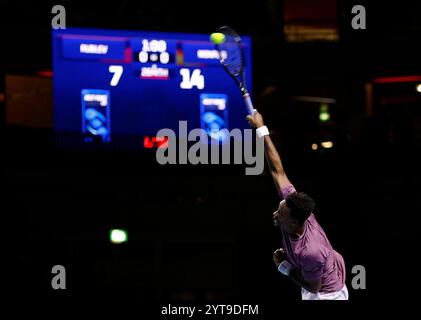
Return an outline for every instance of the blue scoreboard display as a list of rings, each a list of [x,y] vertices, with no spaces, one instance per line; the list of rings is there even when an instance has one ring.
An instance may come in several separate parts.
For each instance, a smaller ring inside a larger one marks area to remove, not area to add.
[[[160,129],[168,128],[178,133],[179,121],[187,121],[188,130],[200,128],[206,131],[210,139],[225,139],[217,129],[247,128],[246,110],[240,93],[236,85],[225,71],[219,62],[220,57],[207,35],[193,34],[84,29],[53,30],[54,117],[54,128],[59,140],[71,147],[89,146],[96,143],[110,149],[113,146],[133,148],[156,148],[163,141],[155,136]],[[247,84],[251,90],[251,39],[243,36],[246,64],[245,72]]]

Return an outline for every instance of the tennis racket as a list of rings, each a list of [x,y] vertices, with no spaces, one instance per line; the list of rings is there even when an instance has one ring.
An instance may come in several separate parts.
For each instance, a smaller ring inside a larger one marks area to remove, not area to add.
[[[252,115],[254,111],[254,108],[249,94],[246,85],[244,73],[244,68],[245,62],[244,51],[240,36],[231,28],[227,26],[224,26],[218,29],[218,33],[222,33],[224,36],[224,40],[214,44],[219,54],[221,64],[237,85],[240,90],[247,108],[248,114]]]

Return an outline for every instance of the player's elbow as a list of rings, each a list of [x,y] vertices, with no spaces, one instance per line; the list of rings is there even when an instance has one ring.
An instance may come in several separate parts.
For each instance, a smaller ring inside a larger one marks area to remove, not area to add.
[[[279,173],[277,172],[272,174],[273,177],[276,184],[281,188],[285,187],[290,184],[290,183],[284,171],[283,170]]]
[[[309,286],[308,291],[313,294],[317,294],[320,290],[320,288],[317,289],[311,288]]]
[[[321,287],[321,280],[317,280],[315,281],[307,281],[307,290],[312,293],[315,294],[316,294],[320,291]]]
[[[283,167],[281,165],[279,166],[274,165],[271,169],[271,171],[272,175],[276,178],[281,179],[286,176],[284,169],[283,171]]]

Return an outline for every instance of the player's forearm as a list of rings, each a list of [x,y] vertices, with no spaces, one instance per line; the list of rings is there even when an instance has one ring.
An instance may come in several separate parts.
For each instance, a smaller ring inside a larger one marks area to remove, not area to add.
[[[264,136],[265,156],[267,160],[269,167],[270,170],[272,174],[277,174],[281,175],[285,174],[282,164],[280,156],[275,147],[269,135],[265,135],[267,136]]]
[[[299,286],[313,293],[317,293],[320,288],[320,284],[318,281],[313,283],[305,280],[302,276],[300,272],[291,265],[287,260],[283,260],[282,262],[279,262],[281,258],[279,256],[279,251],[281,250],[277,250],[274,254],[274,260],[278,270],[280,272],[284,275],[288,277],[295,283]],[[275,255],[278,254],[278,256]]]

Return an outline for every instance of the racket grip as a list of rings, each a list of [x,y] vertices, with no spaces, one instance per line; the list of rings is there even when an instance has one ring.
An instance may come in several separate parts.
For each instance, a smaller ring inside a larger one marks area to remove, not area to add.
[[[249,115],[253,115],[254,108],[249,94],[247,93],[246,92],[243,96],[243,98],[245,102],[247,109],[247,111]]]

